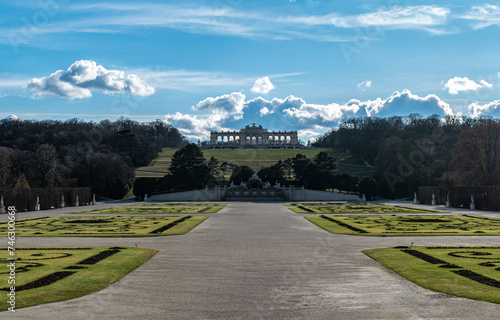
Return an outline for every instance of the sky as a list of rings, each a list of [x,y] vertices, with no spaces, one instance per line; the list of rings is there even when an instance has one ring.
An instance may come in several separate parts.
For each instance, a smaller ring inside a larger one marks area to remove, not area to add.
[[[77,118],[87,121],[113,120],[123,116],[142,122],[160,119],[171,124],[193,141],[207,139],[211,130],[238,130],[254,122],[271,130],[298,130],[301,140],[314,139],[338,126],[342,119],[353,117],[384,117],[417,113],[426,116],[436,114],[442,117],[460,115],[475,117],[500,115],[500,1],[426,1],[398,0],[377,1],[357,0],[348,1],[292,0],[256,1],[247,0],[179,1],[87,1],[55,0],[23,1],[0,0],[0,118],[14,114],[23,119],[63,119]]]

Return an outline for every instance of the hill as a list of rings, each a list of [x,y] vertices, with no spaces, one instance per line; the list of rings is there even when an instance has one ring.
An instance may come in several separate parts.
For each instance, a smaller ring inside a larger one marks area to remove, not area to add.
[[[340,149],[328,149],[316,148],[314,149],[214,149],[209,149],[203,150],[205,158],[208,159],[213,156],[221,162],[231,162],[240,165],[247,165],[257,172],[263,167],[269,166],[281,160],[293,157],[297,154],[300,153],[311,159],[321,151],[328,151],[338,159],[339,172],[347,172],[364,177],[375,174],[375,169],[364,164],[358,159]],[[136,177],[161,177],[167,174],[170,164],[172,155],[179,149],[164,149],[156,159],[148,166],[138,167],[135,171]]]

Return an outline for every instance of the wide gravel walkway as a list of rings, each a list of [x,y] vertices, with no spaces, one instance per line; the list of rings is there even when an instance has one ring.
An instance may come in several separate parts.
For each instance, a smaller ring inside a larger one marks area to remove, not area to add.
[[[0,313],[0,319],[52,320],[59,319],[121,319],[386,319],[500,319],[500,305],[450,296],[423,289],[390,272],[361,252],[365,249],[414,244],[419,245],[499,245],[500,237],[404,237],[394,238],[362,237],[329,234],[278,203],[232,203],[217,214],[209,214],[210,218],[186,235],[180,236],[145,238],[19,238],[16,246],[103,246],[107,245],[136,246],[161,250],[152,259],[116,283],[101,291],[72,300],[20,309],[14,313]],[[61,211],[42,211],[42,215],[60,215]]]

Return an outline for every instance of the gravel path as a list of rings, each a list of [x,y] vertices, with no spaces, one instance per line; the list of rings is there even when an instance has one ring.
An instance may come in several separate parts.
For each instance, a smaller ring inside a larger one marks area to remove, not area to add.
[[[105,238],[19,238],[16,246],[94,246],[107,245],[136,246],[161,250],[152,259],[116,283],[103,290],[77,299],[20,309],[14,313],[0,313],[1,319],[76,319],[121,319],[384,319],[499,319],[500,305],[450,296],[423,289],[399,277],[362,253],[364,249],[414,244],[419,245],[499,245],[500,237],[404,237],[396,238],[360,237],[329,234],[278,203],[232,203],[217,214],[209,214],[210,218],[186,235],[168,237],[111,239]],[[40,215],[61,216],[66,209],[41,212]]]

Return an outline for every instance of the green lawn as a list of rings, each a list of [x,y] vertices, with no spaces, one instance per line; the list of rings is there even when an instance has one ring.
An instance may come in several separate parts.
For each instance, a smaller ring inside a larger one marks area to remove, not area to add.
[[[399,247],[395,248],[374,249],[363,251],[369,256],[403,277],[427,289],[452,295],[478,300],[500,303],[500,265],[500,247]],[[413,250],[411,255],[403,250]],[[421,253],[426,260],[420,259]],[[468,278],[461,274],[469,274]],[[457,270],[460,274],[455,273]]]
[[[323,214],[386,214],[405,213],[403,214],[412,213],[424,213],[433,214],[442,213],[441,211],[421,209],[405,207],[386,205],[363,203],[294,203],[285,205],[289,207],[289,209],[296,213]]]
[[[480,217],[462,216],[357,216],[322,216],[305,217],[306,219],[329,232],[339,234],[361,235],[370,236],[443,236],[447,235],[460,236],[467,235],[496,236],[500,235],[500,219],[496,219]]]
[[[86,295],[100,290],[115,282],[142,264],[155,254],[157,250],[137,248],[124,248],[95,247],[91,248],[16,248],[15,255],[17,259],[16,264],[16,309],[41,304],[71,299]],[[0,248],[0,274],[5,280],[0,288],[3,292],[1,296],[6,297],[7,292],[7,275],[10,271],[7,266],[10,262],[7,248]],[[5,311],[9,306],[4,300],[0,305],[0,311]],[[55,280],[56,275],[61,275],[61,280]],[[93,261],[83,261],[93,256]],[[99,261],[99,257],[105,258]]]
[[[216,205],[208,206],[175,206],[147,204],[143,205],[131,205],[126,207],[116,208],[99,209],[83,211],[73,212],[70,214],[199,214],[216,213],[225,207],[223,206],[214,206]]]
[[[203,150],[204,155],[207,160],[212,156],[218,159],[220,163],[225,162],[231,162],[240,165],[247,165],[257,172],[263,167],[269,166],[281,160],[294,157],[299,153],[305,155],[309,158],[313,158],[321,151],[327,151],[338,159],[339,172],[350,172],[353,174],[363,176],[369,176],[375,173],[374,169],[366,166],[358,159],[348,153],[338,149],[321,149],[316,149],[209,149]],[[172,155],[178,150],[176,149],[166,149],[160,153],[159,157],[152,161],[150,166],[136,168],[136,177],[161,177],[168,173]]]
[[[72,236],[85,237],[142,237],[176,235],[185,234],[202,222],[208,218],[203,216],[181,216],[144,217],[130,216],[126,217],[114,216],[101,217],[95,216],[93,217],[65,217],[59,218],[55,217],[24,219],[16,221],[16,236],[31,236],[54,237]],[[0,223],[1,236],[7,236],[7,223]],[[169,226],[166,230],[156,230]]]

